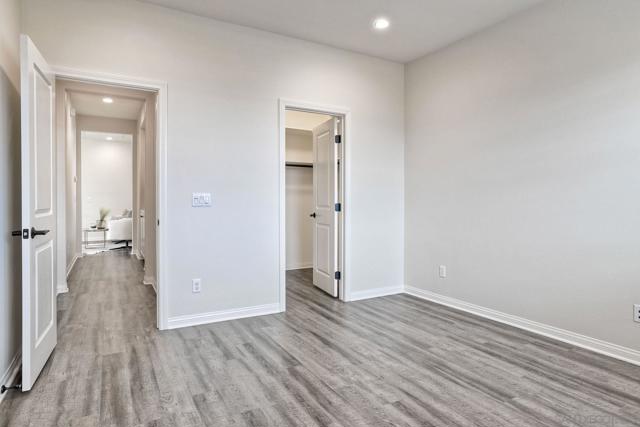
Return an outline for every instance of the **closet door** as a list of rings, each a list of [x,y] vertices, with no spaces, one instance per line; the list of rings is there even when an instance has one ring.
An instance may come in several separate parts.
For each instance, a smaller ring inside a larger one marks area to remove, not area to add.
[[[313,189],[314,211],[311,215],[314,219],[313,232],[313,284],[334,297],[338,297],[338,280],[336,276],[336,267],[338,263],[338,252],[337,247],[338,241],[337,214],[335,210],[338,194],[337,164],[338,152],[335,138],[337,134],[337,119],[333,118],[313,129],[313,153],[314,157],[313,180]]]

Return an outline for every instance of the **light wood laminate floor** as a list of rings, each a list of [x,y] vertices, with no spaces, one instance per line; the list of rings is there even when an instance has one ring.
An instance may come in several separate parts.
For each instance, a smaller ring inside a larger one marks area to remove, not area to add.
[[[155,329],[155,299],[152,288],[141,284],[142,268],[138,260],[123,253],[107,253],[79,259],[70,279],[70,293],[58,297],[59,319],[58,346],[31,393],[11,392],[0,406],[0,425],[23,426],[483,426],[640,426],[640,368],[406,295],[398,295],[345,304],[326,296],[310,284],[310,271],[302,270],[287,274],[287,313],[161,332]]]

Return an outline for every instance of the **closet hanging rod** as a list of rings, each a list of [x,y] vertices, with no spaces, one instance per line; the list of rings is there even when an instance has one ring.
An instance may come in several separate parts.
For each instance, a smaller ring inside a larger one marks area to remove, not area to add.
[[[309,168],[313,168],[313,164],[297,163],[291,162],[287,162],[286,165],[288,167],[296,167]]]

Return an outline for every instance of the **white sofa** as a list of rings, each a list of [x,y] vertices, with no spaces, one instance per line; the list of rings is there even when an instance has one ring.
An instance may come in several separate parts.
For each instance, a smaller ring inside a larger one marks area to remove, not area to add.
[[[125,218],[109,219],[108,225],[107,240],[111,241],[120,242],[128,242],[132,241],[132,217],[123,217]]]

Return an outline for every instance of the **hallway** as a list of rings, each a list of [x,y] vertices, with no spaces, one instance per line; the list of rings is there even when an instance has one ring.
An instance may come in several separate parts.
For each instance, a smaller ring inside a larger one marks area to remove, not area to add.
[[[58,346],[31,393],[10,392],[0,410],[1,426],[272,426],[416,426],[421,425],[506,426],[601,425],[584,422],[591,415],[605,425],[630,426],[640,420],[640,368],[401,294],[346,304],[325,295],[310,284],[310,269],[289,272],[287,313],[161,332],[156,330],[153,288],[141,284],[143,266],[132,256],[111,252],[79,259],[70,279],[70,293],[58,297],[59,331]]]

